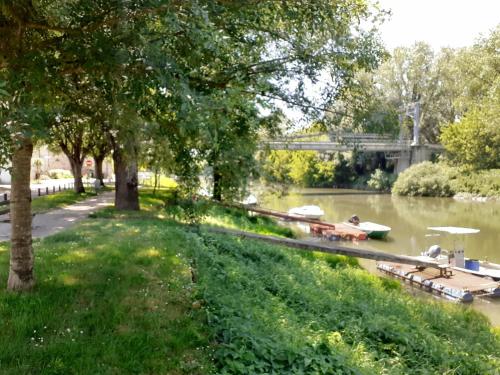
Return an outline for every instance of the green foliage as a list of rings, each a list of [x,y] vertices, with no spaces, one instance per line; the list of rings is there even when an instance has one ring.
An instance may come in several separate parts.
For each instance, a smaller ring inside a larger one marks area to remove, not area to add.
[[[454,194],[451,184],[450,168],[443,165],[429,162],[424,162],[412,166],[400,174],[399,175],[393,186],[392,192],[398,195],[421,196],[427,196],[448,197]]]
[[[367,185],[371,188],[375,190],[382,191],[390,191],[393,184],[396,178],[395,174],[392,174],[385,172],[380,169],[376,169],[371,175],[369,180],[367,181]]]
[[[474,169],[479,169],[500,168],[500,108],[499,104],[500,96],[500,90],[499,88],[497,98],[489,101],[468,111],[460,122],[449,124],[443,128],[440,140],[445,147],[447,152],[446,156],[454,163],[460,166],[468,167]]]
[[[259,234],[281,236],[290,238],[294,238],[293,232],[290,228],[279,225],[272,219],[262,216],[253,216],[247,211],[243,209],[229,208],[221,206],[211,206],[206,215],[203,221],[203,223],[211,225],[243,230],[254,232]]]
[[[452,105],[454,98],[454,91],[449,87],[457,81],[456,77],[448,73],[446,69],[450,66],[449,62],[452,58],[453,52],[444,50],[439,54],[435,54],[431,47],[424,43],[420,42],[410,47],[401,47],[394,50],[390,59],[379,68],[375,74],[375,81],[378,85],[379,94],[385,103],[391,103],[393,110],[397,111],[416,102],[420,102],[421,116],[421,136],[427,141],[434,143],[439,135],[439,123],[453,121],[456,113]],[[409,133],[413,122],[408,118],[405,122]]]
[[[306,374],[310,373],[375,374],[444,373],[454,371],[461,374],[490,373],[499,365],[500,340],[491,331],[487,320],[476,312],[464,310],[459,307],[432,302],[424,304],[401,291],[396,282],[370,275],[365,271],[345,266],[333,269],[323,260],[309,259],[292,250],[220,235],[204,234],[189,238],[198,244],[190,248],[197,265],[200,298],[205,301],[207,317],[216,343],[215,362],[219,374]]]
[[[268,181],[286,184],[293,184],[305,187],[331,187],[335,185],[343,185],[348,183],[353,179],[354,171],[349,160],[341,152],[333,155],[322,155],[312,151],[279,151],[271,151],[271,152],[264,162],[264,175]]]
[[[437,163],[425,162],[412,166],[400,174],[393,186],[392,192],[398,195],[421,196],[452,196],[459,193],[464,193],[468,195],[488,197],[500,197],[500,169],[496,169],[480,171],[474,171],[450,166],[444,163]]]
[[[453,190],[457,193],[464,193],[475,196],[488,197],[495,197],[500,198],[500,169],[493,169],[489,170],[473,171],[463,170],[460,173],[456,172],[452,181]]]
[[[73,176],[70,171],[69,171],[62,169],[52,169],[48,171],[48,176],[53,179],[63,179],[72,178]]]
[[[359,131],[367,133],[390,134],[396,136],[399,131],[399,126],[397,109],[391,101],[386,99],[383,90],[376,83],[374,74],[370,72],[362,71],[355,74],[353,82],[351,86],[346,88],[341,100],[337,100],[331,110],[333,111],[326,114],[326,122],[336,130],[342,129],[347,132]]]

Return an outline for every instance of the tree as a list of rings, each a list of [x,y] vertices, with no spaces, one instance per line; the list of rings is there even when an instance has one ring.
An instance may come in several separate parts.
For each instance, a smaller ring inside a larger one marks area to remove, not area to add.
[[[55,114],[53,101],[58,98],[51,95],[58,92],[54,84],[59,82],[59,78],[72,71],[93,70],[96,63],[107,65],[114,61],[114,66],[121,63],[115,54],[110,56],[105,49],[117,41],[110,38],[119,30],[127,29],[128,24],[120,21],[124,19],[149,16],[146,2],[95,2],[86,0],[74,1],[57,0],[50,2],[36,2],[29,0],[10,1],[2,0],[0,4],[0,28],[2,35],[0,42],[0,80],[4,91],[8,93],[7,98],[1,98],[0,115],[2,133],[2,155],[8,154],[12,162],[13,190],[11,208],[12,224],[11,259],[8,288],[12,290],[30,289],[34,283],[34,261],[31,240],[31,223],[29,186],[30,182],[30,161],[34,139],[46,139]]]
[[[351,85],[345,89],[341,99],[336,101],[333,106],[331,112],[326,113],[326,117],[325,122],[331,131],[340,131],[370,133],[391,134],[396,135],[399,130],[398,116],[397,109],[385,96],[382,89],[376,83],[375,78],[373,73],[365,71],[359,71],[355,76]]]
[[[31,232],[31,206],[30,175],[31,159],[33,148],[33,138],[43,135],[48,123],[45,113],[45,106],[48,100],[43,89],[50,85],[47,81],[47,74],[52,72],[51,66],[53,56],[45,44],[55,40],[58,35],[51,32],[52,21],[59,19],[56,8],[39,9],[29,1],[1,1],[0,6],[0,28],[2,35],[0,42],[0,81],[4,83],[5,91],[9,93],[5,98],[0,99],[0,121],[4,131],[2,143],[7,149],[12,163],[11,170],[12,177],[11,218],[11,252],[9,276],[7,286],[10,290],[29,290],[34,284],[34,261]]]
[[[453,162],[459,165],[474,169],[489,169],[500,168],[500,108],[498,104],[500,101],[500,94],[496,99],[488,100],[487,102],[470,109],[460,121],[456,123],[449,124],[443,128],[440,140],[445,147],[447,152],[447,157]]]
[[[72,174],[74,178],[74,189],[76,193],[84,193],[85,189],[83,184],[82,171],[83,164],[85,157],[89,154],[91,146],[88,139],[88,133],[87,124],[78,122],[78,119],[71,116],[70,118],[59,120],[51,129],[51,138],[53,141],[54,145],[57,145],[69,160]]]
[[[259,130],[269,124],[259,113],[258,106],[266,108],[272,113],[277,113],[276,100],[299,106],[310,116],[316,116],[324,105],[340,96],[345,86],[350,85],[354,72],[360,69],[369,69],[377,65],[382,55],[382,49],[372,34],[361,31],[358,26],[358,19],[370,19],[370,7],[364,2],[347,1],[342,3],[322,0],[304,6],[300,1],[274,2],[257,1],[247,2],[211,2],[202,8],[192,7],[172,16],[168,22],[178,25],[176,36],[169,34],[170,28],[165,25],[159,47],[152,49],[150,63],[156,75],[148,99],[151,104],[149,119],[164,130],[158,131],[170,138],[170,146],[177,149],[174,168],[179,176],[192,176],[202,165],[205,156],[214,168],[216,198],[223,195],[218,192],[221,181],[226,181],[227,192],[238,188],[245,176],[241,169],[251,170],[250,156],[256,149],[256,142],[252,142]],[[308,83],[318,83],[326,74],[333,78],[324,88],[321,102],[313,103],[306,93]],[[228,140],[243,139],[239,128],[251,125],[252,129],[239,145],[247,146],[230,149]],[[222,117],[237,120],[221,124]]]
[[[95,178],[98,180],[101,187],[105,187],[104,179],[103,164],[106,157],[110,154],[111,150],[111,146],[109,138],[106,132],[103,128],[98,125],[94,125],[90,135],[92,139],[92,146],[90,152],[94,160],[95,164]]]
[[[453,106],[453,97],[452,82],[457,80],[452,74],[445,74],[446,63],[453,51],[447,50],[443,51],[441,55],[436,56],[431,47],[421,41],[410,48],[401,47],[394,50],[391,58],[378,69],[375,75],[375,80],[380,87],[380,91],[388,102],[392,104],[396,111],[403,110],[415,102],[420,102],[420,120],[421,134],[426,141],[435,143],[439,134],[440,123],[453,121],[455,117]]]
[[[210,115],[217,111],[212,105],[219,109],[230,108],[231,125],[223,128],[228,140],[247,126],[254,129],[254,124],[264,124],[257,109],[259,105],[277,112],[272,100],[278,99],[303,107],[310,115],[317,114],[317,107],[306,95],[307,82],[317,83],[326,72],[334,78],[322,92],[325,103],[339,96],[344,86],[348,85],[355,71],[376,66],[381,56],[381,48],[371,32],[364,32],[359,22],[372,19],[371,9],[366,2],[357,0],[317,0],[304,7],[302,1],[177,1],[157,0],[124,1],[57,0],[46,2],[0,0],[0,79],[9,95],[1,104],[1,122],[9,130],[4,142],[9,148],[18,197],[12,206],[14,231],[11,252],[13,277],[9,279],[9,289],[23,289],[33,286],[33,262],[30,232],[30,197],[25,194],[30,185],[25,162],[31,158],[33,139],[47,139],[50,127],[60,112],[76,134],[82,117],[91,117],[82,110],[89,95],[85,90],[76,90],[72,100],[63,95],[61,88],[69,87],[70,77],[76,77],[75,86],[88,82],[88,90],[98,89],[108,127],[106,131],[112,144],[116,178],[116,208],[121,209],[138,209],[137,166],[141,142],[149,141],[144,131],[146,123],[153,121],[174,149],[175,170],[193,182],[205,155],[217,156],[216,165],[232,165],[226,160],[238,154],[227,152],[227,143],[217,141],[210,152],[203,143],[218,125]],[[242,148],[242,163],[234,163],[236,169],[252,164],[247,160],[254,143],[248,142],[248,148]],[[77,102],[73,109],[69,104],[73,99]],[[247,131],[249,141],[255,132]],[[233,179],[224,177],[228,184]],[[224,149],[224,153],[212,152]]]
[[[495,97],[500,89],[500,77],[498,65],[498,52],[500,48],[500,23],[489,35],[478,39],[473,46],[460,49],[456,54],[455,58],[452,62],[456,72],[455,77],[455,81],[459,82],[458,87],[459,92],[454,102],[456,108],[459,115],[464,115],[469,108],[473,108],[485,101]]]

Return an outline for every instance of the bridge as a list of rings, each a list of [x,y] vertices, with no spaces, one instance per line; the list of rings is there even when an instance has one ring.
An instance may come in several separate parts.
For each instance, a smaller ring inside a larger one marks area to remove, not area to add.
[[[396,138],[392,135],[382,134],[351,133],[341,132],[331,132],[329,133],[317,133],[294,135],[265,141],[263,146],[273,150],[303,150],[323,152],[338,152],[351,151],[355,149],[364,152],[384,152],[387,159],[394,159],[396,164],[395,168],[397,174],[412,165],[430,159],[433,153],[441,152],[445,149],[440,144],[420,144],[414,141],[402,137]]]

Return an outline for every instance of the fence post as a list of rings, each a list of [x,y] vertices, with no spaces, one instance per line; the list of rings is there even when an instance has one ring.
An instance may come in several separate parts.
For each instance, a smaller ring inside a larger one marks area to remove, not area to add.
[[[49,193],[49,187],[46,187],[46,195],[50,194]]]
[[[58,186],[58,191],[61,192],[61,185]]]
[[[8,196],[7,193],[4,193],[4,201],[7,201],[8,200]]]
[[[38,188],[38,196],[41,196],[41,190],[42,189]]]
[[[55,193],[56,189],[54,185],[53,186],[53,193]]]

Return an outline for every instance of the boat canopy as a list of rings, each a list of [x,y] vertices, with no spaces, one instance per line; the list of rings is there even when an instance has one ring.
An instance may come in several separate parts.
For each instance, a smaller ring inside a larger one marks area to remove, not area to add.
[[[473,234],[478,233],[481,231],[478,229],[469,228],[461,227],[429,227],[426,229],[437,231],[446,232],[452,234]]]

